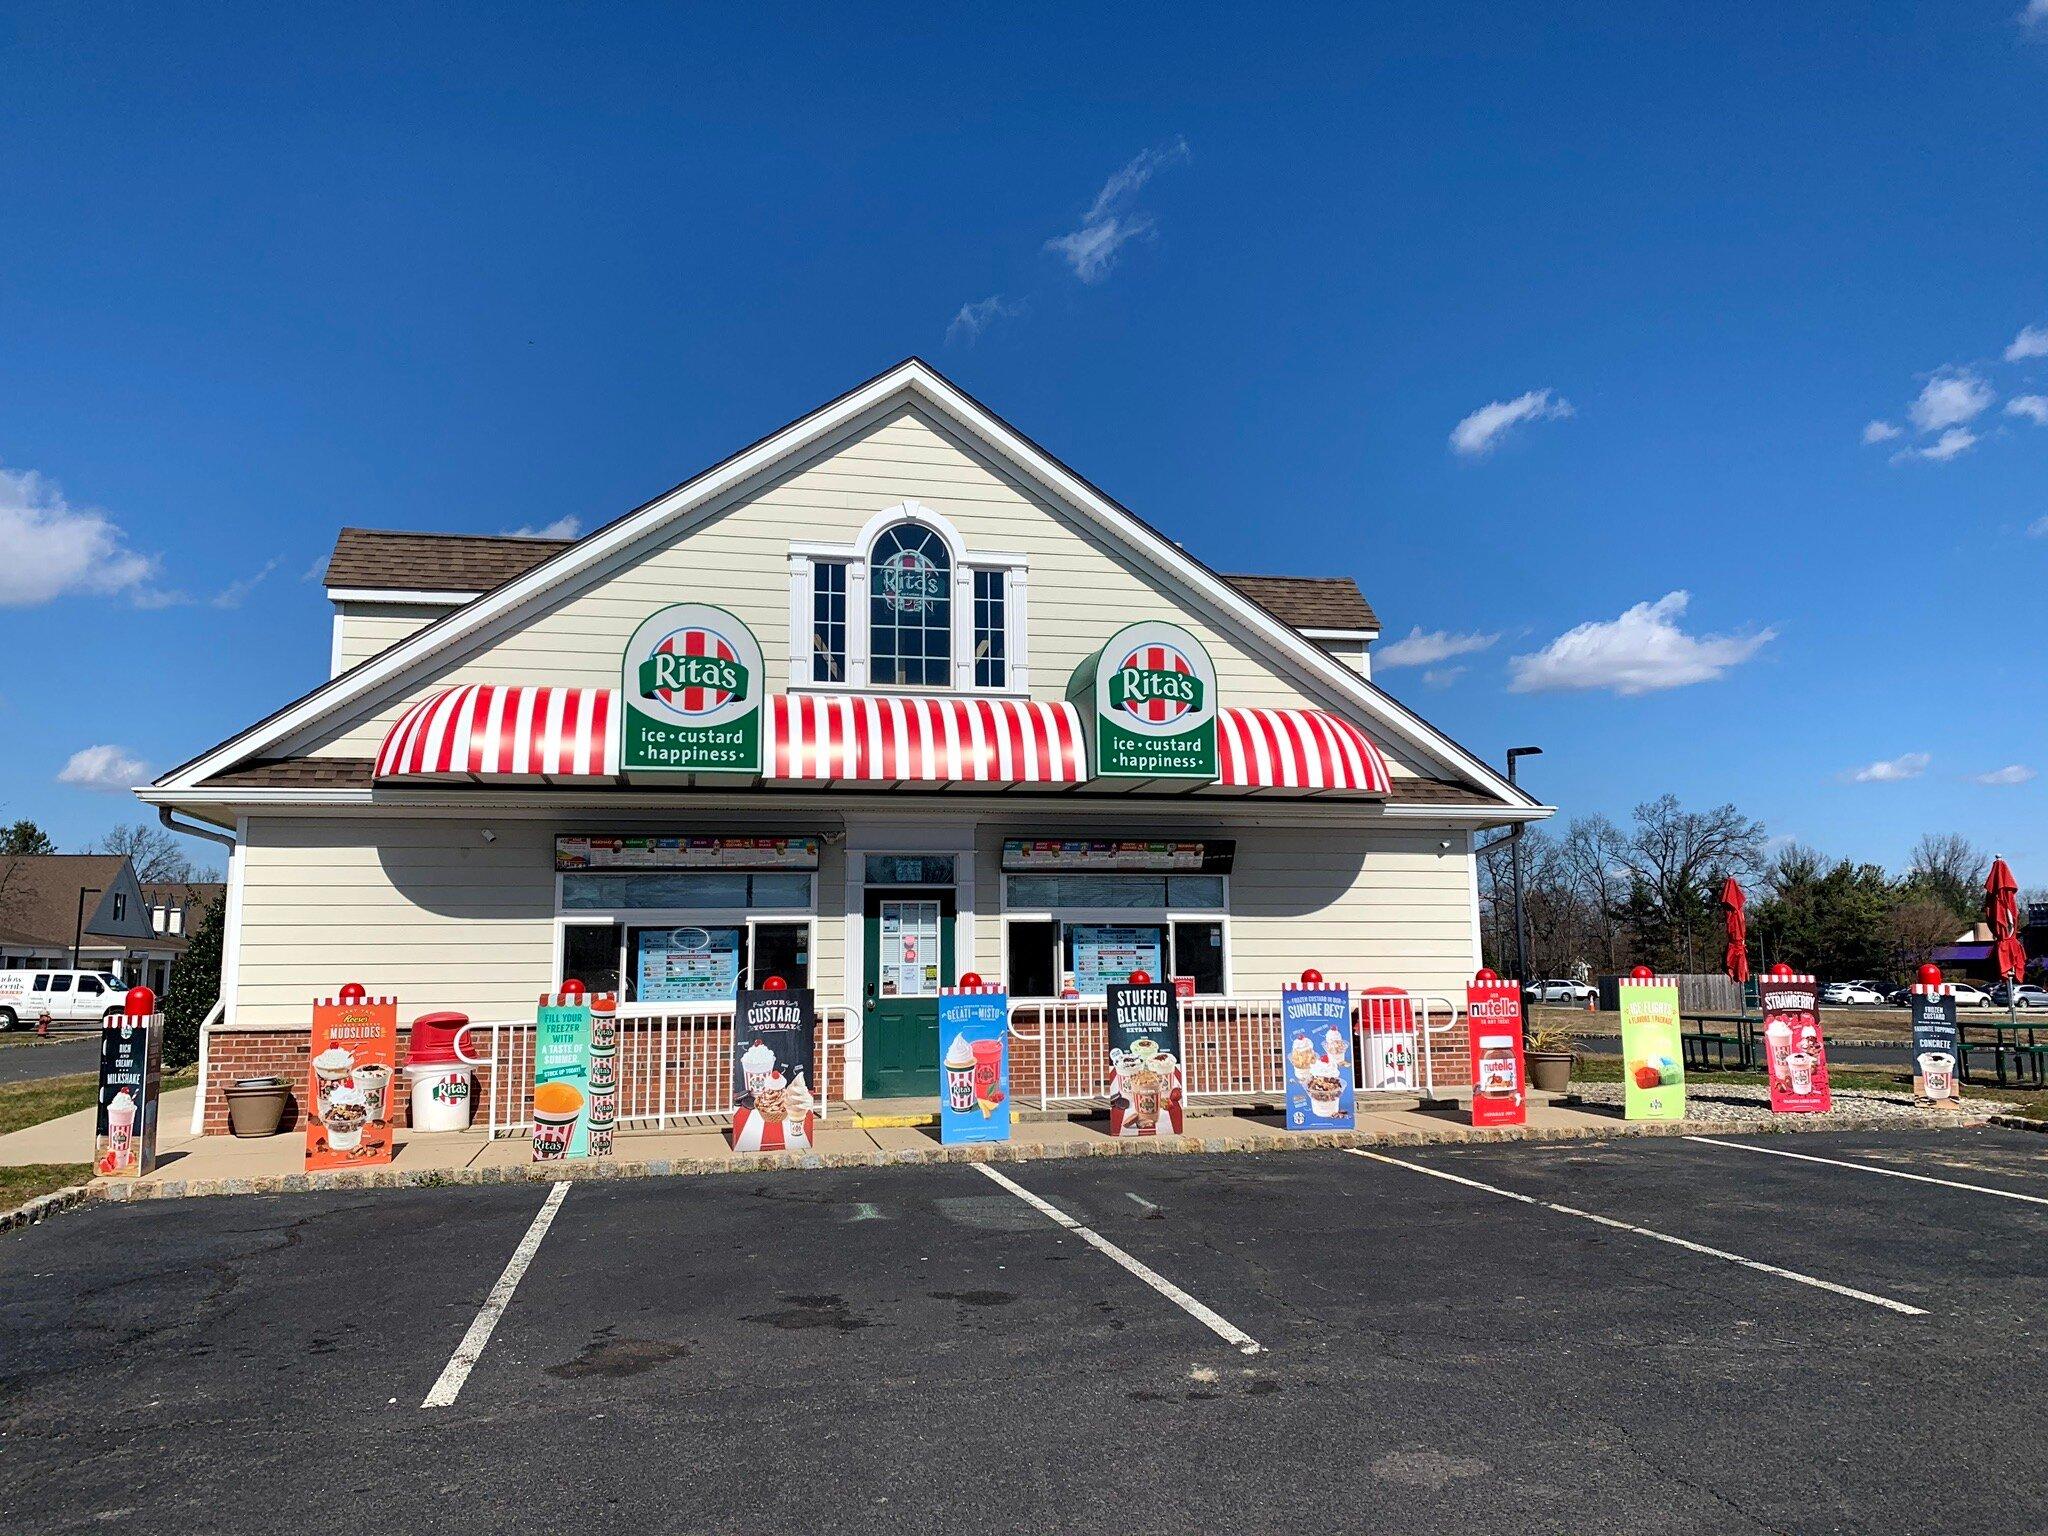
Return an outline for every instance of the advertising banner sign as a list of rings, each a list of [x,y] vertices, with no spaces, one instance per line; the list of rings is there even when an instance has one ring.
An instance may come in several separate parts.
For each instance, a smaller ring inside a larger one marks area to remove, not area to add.
[[[580,992],[541,996],[536,1018],[533,1108],[534,1115],[533,1158],[536,1162],[584,1158],[589,1152],[591,1009],[588,997]]]
[[[586,1150],[590,1157],[607,1157],[613,1155],[621,1087],[618,1053],[619,1038],[616,994],[604,993],[590,998],[588,1104],[585,1118]]]
[[[1187,630],[1163,621],[1144,621],[1118,630],[1101,651],[1078,666],[1069,685],[1069,700],[1078,703],[1090,724],[1094,777],[1216,779],[1218,772],[1216,671],[1205,649]]]
[[[811,989],[741,990],[734,1015],[732,1095],[734,1104],[732,1143],[735,1151],[802,1150],[815,1145],[814,1040],[816,1019],[814,993]]]
[[[1356,1128],[1356,1077],[1349,987],[1338,985],[1282,987],[1280,994],[1283,1040],[1289,1066],[1283,1122],[1289,1130],[1350,1130]]]
[[[1916,983],[1911,990],[1913,1085],[1915,1096],[1940,1109],[1961,1109],[1958,1081],[1960,1046],[1955,997],[1947,984]]]
[[[758,775],[762,770],[761,717],[765,676],[760,646],[746,625],[727,611],[710,605],[689,603],[667,606],[642,622],[632,636],[622,658],[622,730],[620,764],[625,771],[654,770]]]
[[[1109,1132],[1111,1136],[1150,1136],[1182,1133],[1185,1088],[1178,1000],[1171,986],[1158,983],[1139,984],[1112,983],[1105,990],[1111,1072]]]
[[[94,1165],[97,1175],[113,1178],[141,1178],[155,1167],[161,1078],[161,1013],[137,1017],[125,1011],[102,1024]]]
[[[344,987],[337,998],[316,1000],[313,1005],[305,1102],[306,1125],[305,1167],[308,1172],[386,1164],[393,1156],[396,1097],[400,1084],[396,1070],[397,1004],[395,997],[370,997],[360,985]]]
[[[1508,980],[1469,983],[1467,987],[1467,1012],[1473,1089],[1472,1124],[1477,1127],[1525,1124],[1527,1096],[1523,1050],[1523,1022],[1520,983]]]
[[[941,989],[938,999],[939,1038],[948,1042],[942,1056],[940,1075],[940,1127],[942,1144],[958,1144],[1008,1141],[1011,1133],[1008,1049],[1008,995],[1002,988],[966,987]]]
[[[815,870],[819,863],[820,837],[808,835],[737,837],[697,836],[619,836],[557,835],[555,865],[559,872],[628,870]]]
[[[1814,976],[1772,972],[1759,977],[1759,999],[1765,1022],[1762,1034],[1773,1111],[1781,1113],[1821,1113],[1831,1108],[1831,1092],[1818,1006],[1818,983]]]
[[[1678,986],[1674,979],[1622,977],[1618,984],[1623,1053],[1625,1118],[1629,1120],[1682,1120],[1686,1114]]]

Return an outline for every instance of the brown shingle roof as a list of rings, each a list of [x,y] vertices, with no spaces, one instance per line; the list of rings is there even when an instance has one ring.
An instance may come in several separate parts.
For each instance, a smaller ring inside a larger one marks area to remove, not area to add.
[[[53,854],[0,857],[0,919],[14,940],[69,947],[72,943],[82,900],[87,936],[96,933],[90,926],[100,900],[129,864],[126,854]]]
[[[1352,577],[1298,577],[1225,574],[1223,580],[1286,623],[1298,629],[1379,630],[1379,620]]]

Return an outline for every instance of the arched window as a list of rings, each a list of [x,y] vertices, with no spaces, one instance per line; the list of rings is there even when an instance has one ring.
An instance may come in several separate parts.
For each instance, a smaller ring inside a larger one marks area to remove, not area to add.
[[[871,683],[881,686],[950,687],[952,682],[952,565],[946,543],[936,532],[912,522],[889,527],[876,539],[869,558],[869,655]]]

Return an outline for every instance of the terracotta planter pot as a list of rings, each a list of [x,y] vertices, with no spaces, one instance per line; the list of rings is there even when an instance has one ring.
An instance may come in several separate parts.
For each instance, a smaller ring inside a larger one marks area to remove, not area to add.
[[[290,1089],[286,1084],[272,1086],[254,1087],[229,1086],[224,1092],[227,1101],[232,1134],[241,1138],[264,1137],[276,1134],[290,1098]]]
[[[1571,1052],[1546,1052],[1528,1052],[1526,1061],[1531,1083],[1536,1089],[1548,1093],[1561,1094],[1567,1092],[1574,1056]]]

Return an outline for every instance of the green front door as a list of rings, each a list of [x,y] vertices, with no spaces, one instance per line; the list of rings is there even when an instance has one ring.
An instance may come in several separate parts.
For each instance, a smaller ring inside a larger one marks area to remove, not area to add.
[[[954,984],[954,892],[950,889],[869,889],[865,902],[863,1058],[863,1094],[874,1098],[937,1096],[939,1058],[937,996],[940,986]]]

